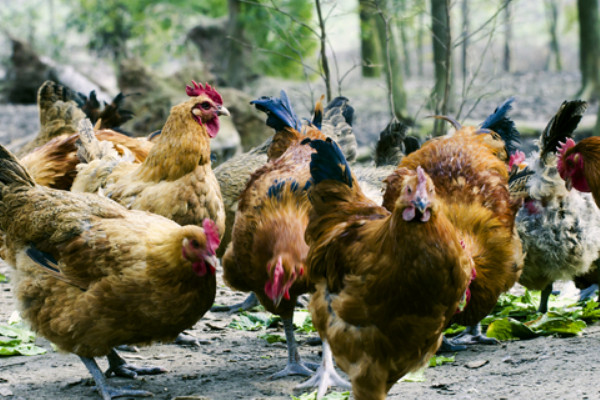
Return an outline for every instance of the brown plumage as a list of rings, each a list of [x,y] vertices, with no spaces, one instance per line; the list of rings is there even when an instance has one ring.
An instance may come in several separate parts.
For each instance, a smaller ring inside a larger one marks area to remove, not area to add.
[[[226,108],[222,106],[222,99],[214,89],[207,85],[207,89],[187,89],[191,96],[189,100],[173,107],[166,123],[145,160],[140,164],[124,160],[119,162],[111,159],[96,158],[78,166],[78,173],[72,187],[72,191],[95,192],[100,190],[107,196],[131,209],[145,210],[164,216],[181,224],[199,224],[206,218],[214,219],[222,235],[225,225],[225,213],[219,185],[212,170],[210,162],[210,139],[218,133],[219,126],[218,115],[228,115]]]
[[[275,134],[272,143],[281,143],[280,136],[288,140],[287,148],[277,147],[284,152],[279,158],[273,159],[253,173],[240,198],[233,228],[232,239],[223,258],[224,279],[233,289],[254,292],[263,306],[270,312],[281,316],[284,322],[288,347],[289,358],[287,368],[275,376],[297,374],[310,375],[311,371],[302,364],[297,353],[293,330],[292,319],[297,297],[309,291],[311,286],[307,278],[305,261],[308,247],[304,240],[304,236],[310,205],[304,187],[310,177],[309,166],[311,148],[300,144],[304,136],[290,127]],[[308,128],[307,135],[314,138],[323,137],[316,128]]]
[[[459,234],[447,217],[430,178],[420,169],[416,172],[401,167],[388,180],[389,199],[396,196],[391,212],[368,199],[362,192],[339,150],[335,151],[333,142],[313,141],[309,144],[317,149],[311,161],[311,173],[314,182],[309,197],[313,206],[306,235],[310,248],[307,259],[310,280],[316,282],[316,291],[311,300],[310,308],[314,324],[322,338],[330,344],[337,363],[351,377],[354,399],[361,400],[384,399],[393,384],[405,374],[424,365],[440,346],[443,330],[453,316],[466,289],[472,266],[470,258],[462,248]]]
[[[123,344],[147,344],[156,340],[172,340],[181,331],[194,325],[213,303],[216,287],[214,269],[218,239],[215,225],[207,220],[203,229],[197,226],[181,226],[163,217],[140,211],[130,211],[110,200],[93,194],[62,191],[36,185],[26,171],[8,151],[0,146],[0,229],[2,233],[2,257],[17,270],[13,281],[23,317],[30,323],[33,329],[54,343],[62,350],[74,353],[86,359],[110,354],[113,347]],[[103,383],[96,380],[104,398],[110,398],[102,387]]]
[[[437,194],[446,206],[448,218],[459,231],[467,251],[471,254],[475,264],[476,275],[470,285],[471,298],[464,310],[453,318],[453,322],[469,325],[475,325],[490,312],[496,303],[499,295],[512,287],[519,277],[523,265],[521,244],[514,225],[515,215],[520,202],[511,198],[508,188],[508,179],[507,165],[497,156],[505,156],[502,140],[497,140],[489,134],[478,134],[474,128],[466,127],[457,131],[454,135],[433,139],[423,145],[421,149],[410,154],[401,161],[400,166],[413,169],[420,165],[429,175],[435,184]],[[389,202],[384,206],[391,207]]]
[[[22,157],[21,162],[28,170],[38,184],[58,189],[69,190],[77,173],[76,167],[80,162],[77,156],[77,148],[76,143],[80,136],[76,133],[71,135],[61,135],[52,139],[43,145],[36,148]],[[131,152],[136,163],[141,163],[147,156],[154,143],[142,138],[133,138],[111,130],[97,130],[95,134],[98,140],[112,142],[118,153]]]

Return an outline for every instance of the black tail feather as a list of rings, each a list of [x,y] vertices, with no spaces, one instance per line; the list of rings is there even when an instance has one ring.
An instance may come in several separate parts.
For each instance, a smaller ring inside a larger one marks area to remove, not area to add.
[[[264,96],[256,100],[251,101],[250,104],[252,104],[259,110],[267,114],[267,119],[266,124],[277,131],[280,131],[287,127],[290,127],[298,131],[301,131],[301,121],[294,111],[285,91],[281,89],[280,98]]]
[[[489,129],[499,134],[505,143],[506,150],[509,156],[519,149],[520,143],[520,134],[516,128],[514,121],[508,117],[508,113],[512,108],[512,103],[516,100],[512,96],[495,109],[494,113],[487,117],[485,121],[482,123],[481,128],[485,129]]]
[[[540,157],[544,162],[548,154],[556,152],[559,142],[563,142],[573,134],[587,108],[587,102],[580,100],[564,101],[556,113],[552,118],[542,133],[540,140]]]
[[[344,183],[350,187],[353,185],[351,170],[341,150],[335,142],[331,138],[327,138],[326,141],[320,140],[313,140],[309,141],[305,139],[302,143],[307,143],[317,151],[311,155],[310,171],[313,182],[317,184],[325,180],[336,180]]]

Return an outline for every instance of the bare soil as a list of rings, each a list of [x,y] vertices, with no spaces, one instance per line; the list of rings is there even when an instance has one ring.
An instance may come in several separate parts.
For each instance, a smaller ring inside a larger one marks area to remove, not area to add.
[[[478,345],[456,354],[455,362],[425,370],[426,382],[398,382],[387,396],[391,399],[523,399],[600,399],[600,386],[596,383],[600,365],[600,326],[589,326],[581,336],[570,338],[543,337],[527,341],[506,342],[499,345]],[[219,400],[242,399],[290,399],[292,394],[299,395],[294,386],[303,381],[303,377],[292,377],[271,381],[269,376],[284,367],[286,359],[286,349],[283,343],[269,344],[258,336],[262,333],[241,331],[228,327],[235,315],[208,312],[189,332],[197,337],[202,345],[198,347],[183,347],[169,343],[143,348],[137,353],[120,352],[129,361],[135,364],[160,365],[168,369],[167,373],[134,380],[111,378],[111,384],[152,391],[157,399],[210,399]],[[45,355],[28,357],[22,356],[0,358],[0,398],[13,399],[98,399],[88,372],[76,355],[55,352],[48,341],[39,337],[36,343],[48,350]],[[0,321],[6,321],[15,308],[11,283],[0,283]],[[301,356],[309,361],[318,363],[320,359],[320,347],[308,346],[307,341],[308,335],[297,333]],[[233,292],[220,281],[216,300],[222,304],[233,304],[244,299],[246,294]],[[12,270],[5,264],[0,264],[0,272],[10,276]],[[268,329],[283,335],[282,326]],[[100,368],[107,368],[106,360],[99,360]]]

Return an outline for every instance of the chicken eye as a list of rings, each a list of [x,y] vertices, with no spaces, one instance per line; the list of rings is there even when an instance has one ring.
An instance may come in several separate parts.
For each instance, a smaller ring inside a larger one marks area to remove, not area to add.
[[[412,193],[412,191],[411,187],[407,187],[407,193],[410,194]]]
[[[208,102],[206,101],[200,104],[201,108],[204,108],[202,109],[207,110],[211,108],[211,104]]]
[[[199,242],[195,239],[191,240],[191,243],[192,247],[198,249],[200,246]]]

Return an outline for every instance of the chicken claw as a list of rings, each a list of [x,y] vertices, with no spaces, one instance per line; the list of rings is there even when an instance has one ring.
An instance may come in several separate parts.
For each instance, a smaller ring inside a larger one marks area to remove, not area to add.
[[[277,379],[283,377],[296,375],[311,376],[314,372],[311,367],[317,367],[317,365],[301,361],[300,357],[297,350],[297,344],[295,340],[294,328],[293,323],[291,318],[284,318],[283,321],[288,351],[288,359],[286,367],[282,370],[270,376],[269,380]]]
[[[231,306],[213,306],[210,310],[213,312],[224,312],[235,313],[241,311],[247,311],[254,307],[259,305],[259,301],[254,292],[251,292],[249,296],[241,303],[235,304]]]
[[[109,363],[109,367],[105,374],[108,378],[112,375],[133,379],[134,379],[139,375],[155,375],[167,372],[166,368],[160,367],[139,367],[129,364],[113,349],[107,356]]]
[[[491,344],[495,345],[500,343],[497,339],[488,337],[481,333],[481,328],[479,322],[478,324],[471,326],[466,327],[466,329],[451,340],[451,344],[456,345],[486,344]]]
[[[174,342],[175,344],[183,346],[197,347],[201,346],[197,338],[184,332],[181,332],[177,337]]]
[[[147,391],[141,390],[126,389],[116,388],[108,385],[105,377],[99,368],[96,362],[93,358],[84,357],[80,356],[80,358],[92,376],[96,384],[96,386],[101,395],[104,400],[111,400],[118,397],[149,397],[153,396],[153,393]]]
[[[318,389],[317,394],[317,398],[321,398],[326,392],[329,387],[332,386],[349,389],[351,388],[351,384],[340,376],[337,372],[334,367],[331,350],[327,342],[323,340],[323,348],[322,363],[316,372],[311,378],[295,387],[295,389],[303,389],[317,387]]]

